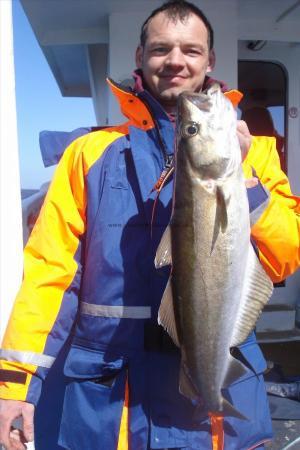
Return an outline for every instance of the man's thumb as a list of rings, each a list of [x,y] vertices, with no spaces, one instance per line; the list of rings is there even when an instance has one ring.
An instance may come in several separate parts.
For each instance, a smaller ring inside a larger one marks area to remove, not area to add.
[[[34,416],[34,405],[28,403],[24,405],[22,413],[23,419],[23,433],[26,440],[26,442],[30,442],[34,440],[34,424],[33,420]]]

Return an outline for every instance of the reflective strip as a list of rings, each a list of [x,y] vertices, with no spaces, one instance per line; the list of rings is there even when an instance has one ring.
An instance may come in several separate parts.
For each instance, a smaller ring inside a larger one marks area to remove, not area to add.
[[[146,319],[151,318],[151,306],[143,306],[139,307],[131,306],[118,306],[100,305],[90,304],[82,301],[81,309],[81,313],[97,317],[123,318],[130,319]]]
[[[211,427],[212,449],[213,450],[224,450],[224,430],[223,423],[224,417],[219,415],[215,415],[209,412]]]
[[[32,352],[22,351],[11,350],[1,349],[0,352],[0,359],[8,361],[17,362],[26,364],[30,364],[47,368],[51,367],[55,360],[55,358],[51,356],[46,355]]]

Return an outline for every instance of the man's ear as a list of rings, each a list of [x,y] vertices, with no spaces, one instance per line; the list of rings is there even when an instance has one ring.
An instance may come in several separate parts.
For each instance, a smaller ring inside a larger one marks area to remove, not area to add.
[[[138,69],[142,68],[143,51],[143,49],[141,45],[139,45],[136,50],[135,60],[136,64],[136,66]]]
[[[215,66],[216,58],[216,57],[214,49],[212,49],[211,51],[210,49],[209,57],[209,61],[208,66],[206,72],[207,73],[211,72],[211,70],[212,72]]]

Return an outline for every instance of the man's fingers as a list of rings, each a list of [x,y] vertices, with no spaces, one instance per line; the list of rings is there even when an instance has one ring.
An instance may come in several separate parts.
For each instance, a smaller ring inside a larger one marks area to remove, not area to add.
[[[29,442],[33,440],[33,421],[34,407],[33,405],[22,401],[8,400],[4,400],[0,399],[0,443],[4,446],[6,450],[26,450],[25,442]],[[23,427],[24,431],[19,430],[12,426],[13,421],[18,418],[23,418]]]
[[[9,439],[10,437],[10,441],[11,449],[16,450],[26,450],[24,435],[22,431],[18,429],[14,428],[10,431]],[[10,448],[6,449],[9,450],[10,450]]]
[[[242,158],[242,162],[246,157],[247,155],[252,142],[252,137],[250,133],[247,125],[245,121],[241,120],[237,120],[237,135],[238,137],[241,150]]]
[[[34,414],[34,405],[30,404],[31,403],[26,403],[23,408],[22,412],[23,420],[23,431],[25,438],[26,442],[30,442],[33,441],[34,437],[34,420],[33,422]]]
[[[17,429],[11,428],[11,429],[1,441],[2,445],[4,446],[5,450],[26,450],[26,448],[24,438],[22,431]]]
[[[251,188],[257,186],[259,181],[258,182],[258,178],[254,177],[253,178],[247,179],[245,181],[246,188]]]
[[[10,450],[10,436],[11,424],[14,418],[9,414],[7,414],[7,410],[5,410],[5,406],[4,401],[1,401],[0,406],[0,444],[4,445],[6,449]]]

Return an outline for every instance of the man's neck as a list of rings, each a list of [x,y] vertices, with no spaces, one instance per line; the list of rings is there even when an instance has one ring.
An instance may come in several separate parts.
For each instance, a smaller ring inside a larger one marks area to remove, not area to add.
[[[143,76],[141,69],[137,69],[133,72],[133,76],[135,83],[133,89],[135,93],[140,93],[147,89]],[[176,123],[176,119],[177,109],[176,104],[166,103],[164,104],[160,102],[163,109],[164,109],[172,123]],[[202,89],[206,89],[214,83],[216,82],[220,84],[223,93],[228,90],[227,85],[221,81],[217,81],[207,76],[206,75]]]

